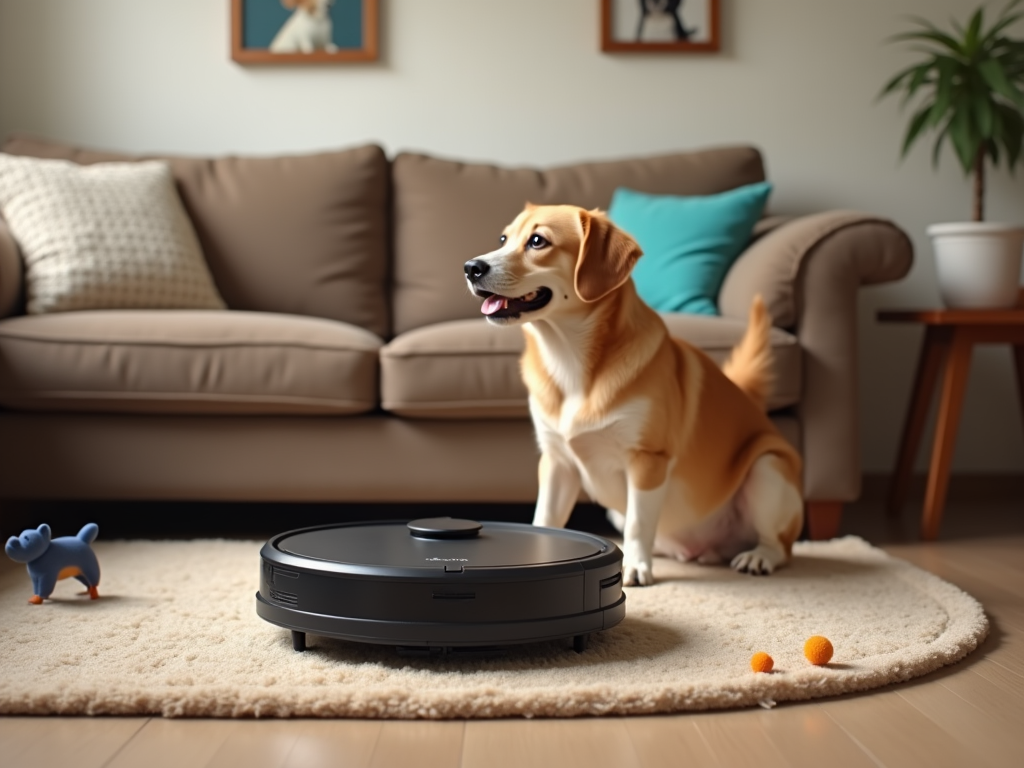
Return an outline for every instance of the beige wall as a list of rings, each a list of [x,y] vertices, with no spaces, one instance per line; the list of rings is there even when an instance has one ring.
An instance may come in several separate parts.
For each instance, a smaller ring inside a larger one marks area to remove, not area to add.
[[[938,297],[924,228],[931,222],[966,218],[970,190],[949,155],[935,173],[924,145],[901,164],[897,156],[903,121],[895,102],[874,103],[879,87],[907,58],[881,41],[914,13],[939,19],[967,14],[974,2],[965,0],[723,0],[724,50],[712,56],[609,56],[598,52],[598,0],[382,0],[383,58],[379,64],[317,67],[242,68],[228,59],[228,0],[0,0],[0,135],[18,130],[106,148],[205,153],[274,153],[378,141],[389,150],[413,149],[462,158],[509,163],[548,164],[740,142],[761,146],[777,189],[770,206],[783,213],[847,206],[890,215],[909,231],[918,247],[917,263],[906,282],[862,292],[861,317],[864,462],[869,471],[890,468],[913,370],[918,330],[878,325],[872,318],[879,307],[935,304]],[[990,349],[976,355],[955,465],[961,471],[1020,471],[1024,466],[1024,442],[1009,358],[1004,350]],[[992,179],[990,217],[1024,223],[1024,180],[1002,173]]]

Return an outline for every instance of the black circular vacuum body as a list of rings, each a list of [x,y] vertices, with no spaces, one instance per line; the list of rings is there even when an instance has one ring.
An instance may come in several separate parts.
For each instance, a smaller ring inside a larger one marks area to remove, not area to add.
[[[622,551],[605,539],[580,532],[518,524],[437,518],[412,521],[348,524],[308,528],[282,533],[263,545],[260,589],[256,596],[259,617],[292,631],[295,650],[304,650],[306,633],[431,652],[470,648],[493,647],[571,637],[577,650],[583,650],[590,633],[613,627],[625,617],[625,601],[621,578]]]

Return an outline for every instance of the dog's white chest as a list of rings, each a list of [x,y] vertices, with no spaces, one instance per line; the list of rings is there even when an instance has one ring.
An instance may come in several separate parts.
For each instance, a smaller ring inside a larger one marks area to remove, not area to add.
[[[583,398],[565,398],[557,423],[544,422],[538,424],[542,448],[553,451],[576,466],[585,490],[598,503],[611,508],[624,508],[627,489],[627,473],[630,453],[639,444],[642,429],[649,411],[649,404],[643,401],[634,401],[609,412],[599,419],[587,416]]]
[[[556,429],[557,433],[567,439],[575,434],[579,430],[585,428],[579,422],[579,415],[584,403],[583,397],[578,395],[573,395],[564,399],[559,415]]]
[[[595,393],[584,384],[587,378],[583,359],[577,354],[579,349],[585,347],[586,331],[576,336],[546,333],[534,331],[547,372],[563,395],[557,413],[545,412],[531,399],[531,409],[542,450],[550,451],[577,468],[584,488],[591,497],[602,504],[613,508],[625,503],[626,477],[630,453],[639,443],[643,429],[650,414],[650,402],[639,399],[609,407],[595,403]]]

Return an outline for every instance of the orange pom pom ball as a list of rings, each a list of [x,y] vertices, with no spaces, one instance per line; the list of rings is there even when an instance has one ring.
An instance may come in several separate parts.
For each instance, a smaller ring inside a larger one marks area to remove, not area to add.
[[[753,655],[750,663],[751,667],[754,672],[761,672],[765,673],[773,671],[774,662],[771,656],[764,652],[758,652]]]
[[[822,636],[812,636],[805,642],[804,649],[804,654],[810,663],[817,666],[821,666],[826,664],[831,660],[834,650],[830,641],[826,638]]]

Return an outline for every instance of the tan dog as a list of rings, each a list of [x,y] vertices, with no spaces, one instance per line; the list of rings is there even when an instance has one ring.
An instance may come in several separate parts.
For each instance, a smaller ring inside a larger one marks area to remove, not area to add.
[[[465,263],[465,273],[472,293],[484,299],[482,311],[493,325],[524,325],[526,346],[521,369],[530,394],[530,408],[542,454],[534,525],[564,527],[582,488],[618,522],[624,538],[623,582],[630,585],[652,584],[652,555],[656,547],[665,554],[706,563],[729,561],[737,571],[766,575],[788,560],[803,523],[800,457],[767,418],[764,405],[770,381],[769,318],[759,297],[754,303],[747,332],[723,370],[701,351],[670,336],[663,320],[638,297],[629,274],[642,252],[634,240],[613,225],[602,213],[569,206],[528,206],[505,230],[497,250]]]

